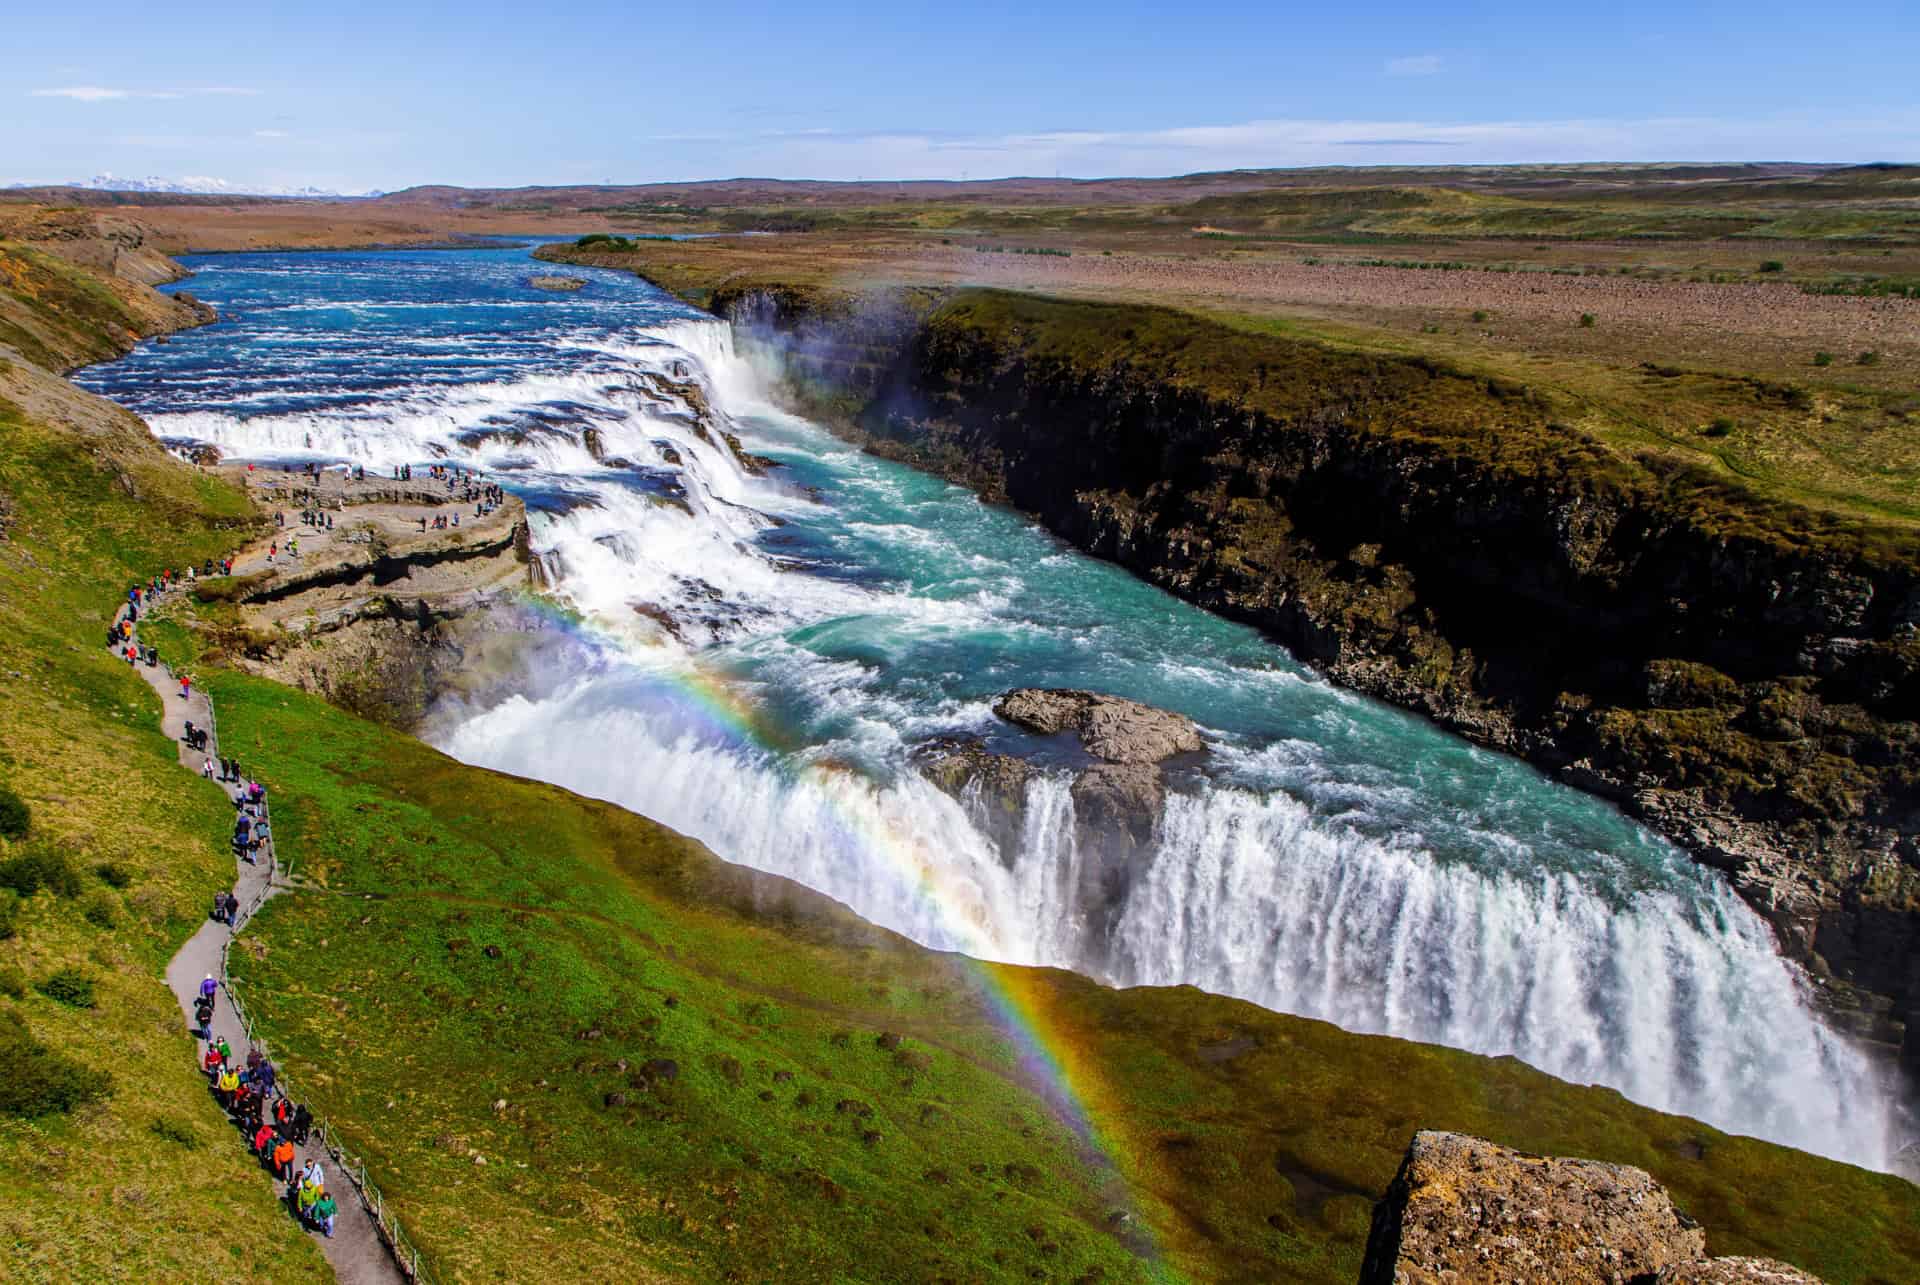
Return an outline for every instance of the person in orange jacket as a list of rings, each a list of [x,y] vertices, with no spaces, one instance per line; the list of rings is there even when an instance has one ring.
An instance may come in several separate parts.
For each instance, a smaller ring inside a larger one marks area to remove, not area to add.
[[[272,1149],[271,1156],[274,1176],[284,1179],[289,1176],[295,1155],[295,1147],[291,1141],[283,1137]]]

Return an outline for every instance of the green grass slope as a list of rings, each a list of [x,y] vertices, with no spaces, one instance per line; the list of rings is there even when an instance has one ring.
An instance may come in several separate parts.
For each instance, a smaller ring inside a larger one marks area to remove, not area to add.
[[[273,784],[280,845],[321,888],[270,903],[239,966],[243,993],[298,1077],[356,1145],[436,1267],[449,1278],[592,1277],[782,1280],[1341,1280],[1356,1274],[1370,1209],[1416,1127],[1460,1129],[1536,1151],[1599,1157],[1648,1167],[1706,1227],[1715,1251],[1776,1254],[1838,1281],[1900,1281],[1920,1270],[1920,1189],[1637,1107],[1610,1091],[1567,1086],[1516,1062],[1360,1035],[1184,988],[1111,991],[1064,972],[979,967],[916,947],[791,884],[729,866],[647,821],[550,787],[477,770],[287,688],[225,672],[208,677],[228,738]],[[1104,1149],[1065,1125],[989,1013],[987,980],[1027,997],[1086,1097]],[[646,1068],[673,1061],[671,1081]]]
[[[0,839],[0,879],[17,887],[50,882],[28,896],[0,892],[0,1034],[0,1280],[23,1281],[222,1279],[330,1280],[325,1262],[286,1217],[193,1072],[194,1045],[161,978],[167,958],[199,926],[212,893],[233,870],[222,840],[230,812],[217,789],[183,773],[159,727],[152,691],[100,646],[106,617],[134,577],[226,548],[247,516],[243,497],[169,463],[143,432],[109,440],[26,418],[12,401],[0,399],[0,739],[0,781],[31,808],[31,829],[22,839]],[[43,994],[39,986],[69,969],[93,985],[93,1007],[77,1007]],[[33,1084],[56,1087],[52,1093],[24,1094]]]

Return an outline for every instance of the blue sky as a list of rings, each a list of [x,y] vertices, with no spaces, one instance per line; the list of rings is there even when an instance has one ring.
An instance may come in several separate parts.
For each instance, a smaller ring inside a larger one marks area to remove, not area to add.
[[[210,176],[252,188],[305,185],[355,191],[431,182],[489,186],[758,176],[838,178],[1159,175],[1242,166],[1673,159],[1920,160],[1920,0],[1859,0],[1852,4],[1696,3],[1279,4],[772,4],[503,6],[483,3],[89,3],[19,6],[0,46],[0,183],[121,175]]]

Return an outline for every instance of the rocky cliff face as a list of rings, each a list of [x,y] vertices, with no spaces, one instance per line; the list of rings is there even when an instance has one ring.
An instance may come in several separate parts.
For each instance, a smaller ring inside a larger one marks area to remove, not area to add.
[[[1661,457],[1623,458],[1564,425],[1528,391],[1411,359],[1336,352],[1304,343],[1242,336],[1175,313],[972,293],[943,302],[847,303],[765,289],[713,298],[742,337],[786,354],[794,399],[878,452],[936,471],[1031,513],[1063,537],[1205,607],[1254,623],[1338,681],[1427,715],[1481,743],[1527,757],[1572,783],[1616,800],[1722,871],[1774,923],[1786,948],[1834,986],[1835,1006],[1876,1039],[1900,1041],[1920,984],[1920,560],[1899,542],[1752,499]]]
[[[1818,1285],[1818,1279],[1784,1263],[1752,1258],[1706,1258],[1705,1233],[1646,1171],[1628,1166],[1531,1155],[1460,1134],[1424,1131],[1416,1134],[1398,1173],[1374,1213],[1359,1285],[1432,1285],[1475,1282],[1552,1285],[1705,1285],[1710,1281]]]

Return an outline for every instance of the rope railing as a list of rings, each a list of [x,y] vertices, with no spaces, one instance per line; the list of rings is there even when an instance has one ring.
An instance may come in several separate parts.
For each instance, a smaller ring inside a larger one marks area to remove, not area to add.
[[[437,1280],[369,1174],[364,1160],[349,1153],[329,1117],[316,1118],[314,1130],[324,1150],[351,1184],[403,1274],[421,1285],[437,1285]],[[240,1025],[246,1045],[270,1060],[270,1049],[259,1033],[230,977],[229,956],[240,929],[276,891],[276,875],[290,875],[291,861],[283,868],[277,860],[277,835],[271,823],[271,803],[264,794],[259,803],[261,818],[269,825],[266,849],[268,876],[250,902],[236,914],[228,937],[220,948],[218,980]],[[212,696],[202,689],[207,712],[209,750],[217,758],[219,749],[217,714]],[[282,1074],[281,1093],[293,1098],[293,1079]],[[170,662],[161,662],[171,682],[179,678]],[[113,616],[116,625],[127,612],[124,606]]]

